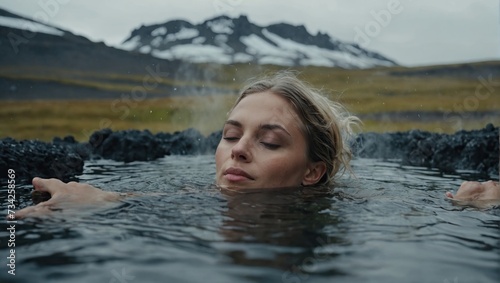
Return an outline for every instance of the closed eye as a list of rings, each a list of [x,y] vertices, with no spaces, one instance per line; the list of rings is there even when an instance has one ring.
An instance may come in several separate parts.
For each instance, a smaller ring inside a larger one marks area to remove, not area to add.
[[[275,144],[263,142],[260,143],[265,146],[267,148],[273,150],[277,149],[281,146],[279,144]]]
[[[223,137],[224,140],[229,141],[235,141],[239,139],[238,137]]]

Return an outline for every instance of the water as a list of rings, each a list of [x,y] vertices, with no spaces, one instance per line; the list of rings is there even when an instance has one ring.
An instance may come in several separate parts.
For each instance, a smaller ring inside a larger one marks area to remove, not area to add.
[[[245,194],[224,194],[209,184],[214,180],[215,166],[212,156],[170,156],[151,162],[137,162],[126,164],[102,160],[88,163],[80,180],[113,191],[144,193],[145,197],[131,198],[113,208],[97,212],[47,219],[26,219],[16,225],[16,276],[9,275],[5,262],[8,252],[5,243],[8,234],[5,229],[0,230],[1,250],[0,282],[104,282],[117,283],[148,282],[444,282],[497,282],[500,277],[500,209],[482,210],[454,206],[443,198],[444,191],[457,189],[462,177],[421,168],[404,167],[397,164],[365,159],[355,160],[353,164],[358,179],[343,177],[333,190],[327,189]],[[20,196],[19,205],[25,206],[31,203],[28,186],[16,188]],[[2,190],[1,209],[6,209],[6,191]]]

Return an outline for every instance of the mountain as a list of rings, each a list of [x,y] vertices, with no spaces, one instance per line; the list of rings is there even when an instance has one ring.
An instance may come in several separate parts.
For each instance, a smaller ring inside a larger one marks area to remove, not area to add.
[[[94,42],[82,36],[76,35],[66,30],[38,21],[20,16],[0,8],[0,99],[27,99],[52,98],[61,99],[84,98],[121,98],[124,94],[130,96],[135,87],[142,88],[146,79],[154,88],[148,89],[147,97],[165,96],[183,93],[183,86],[174,85],[176,80],[182,80],[189,76],[195,79],[199,78],[202,71],[198,70],[197,66],[191,65],[187,67],[185,63],[177,60],[166,60],[135,52],[131,52],[107,46],[101,42]],[[185,74],[178,70],[184,70]]]
[[[86,71],[132,73],[144,73],[144,68],[149,65],[161,62],[168,62],[174,64],[170,61],[158,59],[148,55],[133,53],[107,46],[102,42],[94,42],[82,36],[76,35],[66,30],[41,22],[23,17],[4,10],[0,9],[0,55],[0,64],[3,68],[7,66],[46,67],[77,69],[81,71]]]
[[[315,35],[311,35],[303,25],[296,26],[285,23],[274,24],[264,27],[251,23],[245,15],[235,19],[225,16],[219,16],[196,25],[183,20],[174,20],[161,24],[145,26],[135,29],[127,39],[118,47],[123,49],[152,55],[159,58],[170,59],[179,59],[197,63],[212,62],[226,64],[252,62],[260,64],[272,64],[286,66],[320,66],[350,68],[366,68],[382,66],[393,66],[397,65],[394,61],[377,53],[366,50],[355,44],[346,43],[331,37],[327,34],[319,32]]]
[[[228,93],[235,93],[240,85],[248,79],[277,68],[254,64],[240,64],[236,66],[220,64],[197,64],[179,60],[159,58],[150,55],[178,55],[190,52],[194,62],[212,59],[217,62],[245,62],[293,64],[299,65],[314,61],[352,68],[391,65],[396,63],[378,54],[333,39],[325,34],[310,35],[304,27],[296,27],[286,24],[277,24],[263,28],[250,23],[246,17],[235,18],[219,17],[196,26],[184,21],[175,21],[137,29],[125,43],[125,47],[134,51],[123,50],[108,46],[101,42],[95,42],[64,29],[31,19],[0,9],[0,100],[59,99],[116,99],[122,108],[131,107],[142,99],[178,95],[196,95]],[[471,78],[482,76],[489,80],[491,74],[498,74],[498,61],[490,64],[468,64],[457,66],[439,66],[424,68],[388,68],[383,72],[390,72],[390,76],[457,76]],[[296,69],[309,74],[340,71],[339,69],[316,67],[297,67]],[[140,45],[148,40],[158,46],[154,49],[149,45]],[[280,50],[280,46],[290,47]],[[331,58],[332,53],[339,56]]]

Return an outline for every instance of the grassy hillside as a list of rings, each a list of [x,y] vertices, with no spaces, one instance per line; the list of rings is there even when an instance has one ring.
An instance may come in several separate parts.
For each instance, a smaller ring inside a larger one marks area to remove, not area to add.
[[[171,132],[183,130],[192,127],[199,129],[203,134],[208,134],[221,127],[224,121],[226,112],[234,98],[227,95],[207,97],[180,97],[148,99],[140,102],[115,100],[47,100],[25,101],[4,101],[0,107],[0,138],[9,136],[18,139],[39,139],[49,141],[56,136],[62,137],[68,135],[73,135],[77,140],[86,141],[92,132],[101,128],[111,128],[115,130],[124,129],[148,129],[154,132]]]
[[[16,86],[20,89],[36,85],[40,90],[36,95],[24,100],[12,95],[2,94],[0,108],[0,138],[9,136],[18,139],[33,139],[50,140],[55,136],[73,135],[80,141],[87,140],[90,133],[100,128],[107,127],[114,129],[149,129],[154,132],[163,131],[169,132],[194,127],[207,134],[220,128],[240,86],[249,78],[282,69],[274,66],[256,66],[247,64],[225,66],[199,65],[197,73],[191,76],[184,69],[181,78],[162,78],[143,95],[138,96],[133,90],[143,86],[144,75],[101,73],[54,69],[44,71],[4,67],[0,69],[0,84]],[[491,70],[500,69],[500,62],[484,62],[475,64],[413,68],[400,67],[363,70],[344,70],[332,68],[312,67],[296,68],[302,78],[323,91],[332,98],[341,101],[355,114],[360,116],[364,122],[364,131],[388,131],[407,130],[415,128],[438,132],[454,132],[458,130],[480,128],[489,123],[500,125],[500,106],[499,75]],[[49,99],[52,92],[60,91],[58,99]],[[93,90],[93,99],[87,99],[86,92]],[[100,99],[94,99],[101,93],[107,93]]]

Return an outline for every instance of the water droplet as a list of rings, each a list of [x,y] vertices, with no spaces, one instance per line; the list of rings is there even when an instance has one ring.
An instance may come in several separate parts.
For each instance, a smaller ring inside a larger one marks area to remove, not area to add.
[[[176,88],[172,89],[175,91],[178,89]]]
[[[233,81],[235,81],[235,78],[233,76]]]
[[[150,114],[154,111],[150,110]]]

